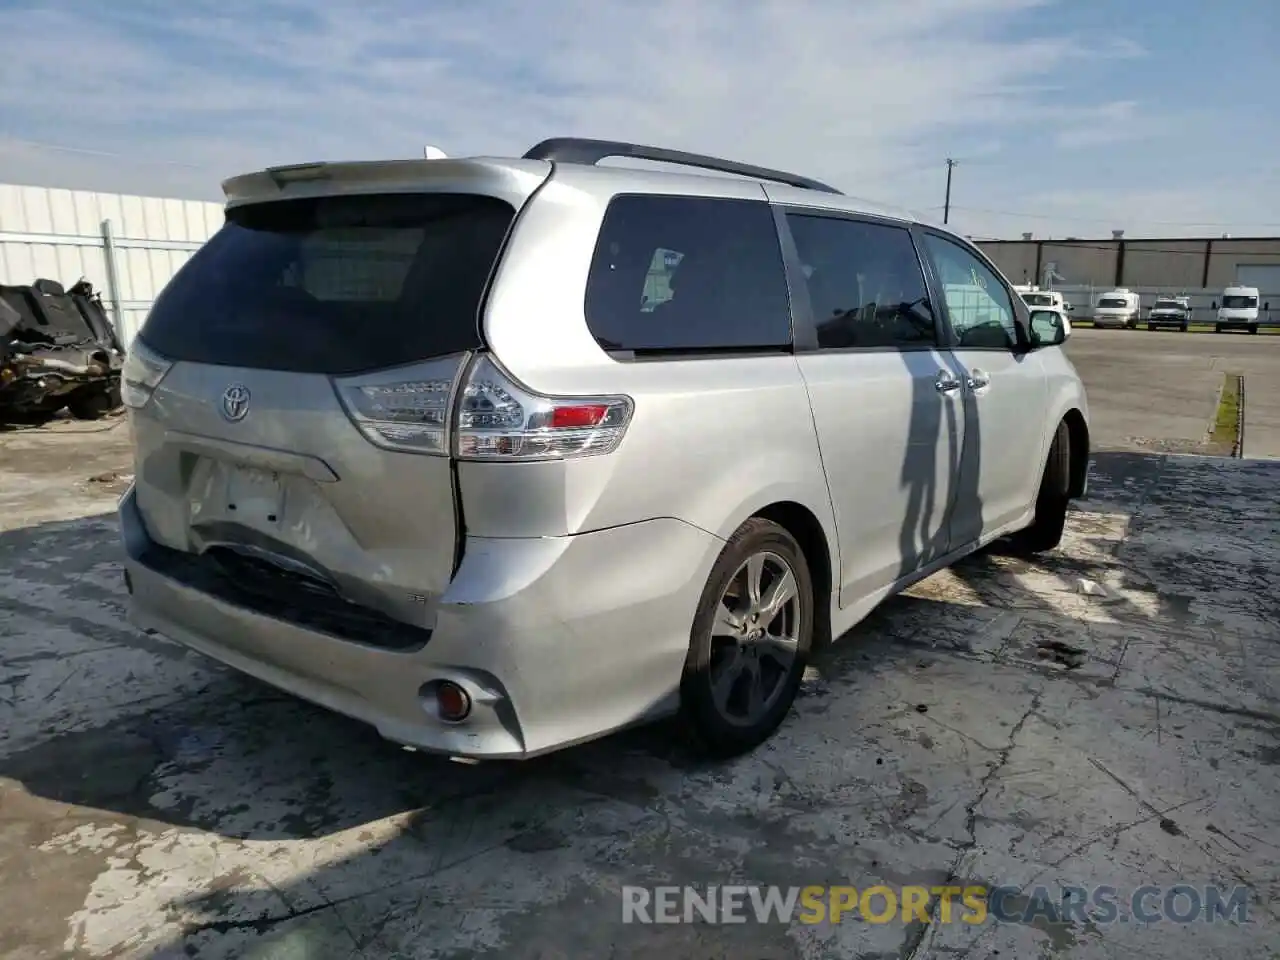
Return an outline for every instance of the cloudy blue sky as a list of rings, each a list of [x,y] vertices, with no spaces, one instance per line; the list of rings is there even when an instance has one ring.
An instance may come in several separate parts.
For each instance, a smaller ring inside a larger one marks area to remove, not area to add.
[[[419,155],[428,141],[452,153],[518,153],[548,135],[581,135],[651,142],[794,169],[834,182],[847,191],[940,217],[947,155],[956,158],[952,221],[976,236],[1103,236],[1114,226],[1136,235],[1280,234],[1280,3],[1270,0],[629,0],[0,0],[0,181],[217,200],[221,178],[248,168],[299,160]]]

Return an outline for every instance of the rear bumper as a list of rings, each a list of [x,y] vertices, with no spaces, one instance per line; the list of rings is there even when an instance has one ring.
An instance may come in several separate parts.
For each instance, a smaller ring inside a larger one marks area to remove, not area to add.
[[[234,605],[176,581],[140,561],[150,542],[131,489],[120,502],[119,517],[131,593],[130,618],[140,628],[154,631],[287,692],[374,726],[387,739],[429,751],[476,758],[524,758],[582,741],[674,711],[692,621],[702,586],[724,541],[676,519],[657,519],[575,536],[468,540],[466,557],[439,606],[430,641],[418,651],[399,652],[362,645]],[[470,694],[474,709],[465,721],[453,724],[440,719],[424,686],[444,679],[460,683]]]

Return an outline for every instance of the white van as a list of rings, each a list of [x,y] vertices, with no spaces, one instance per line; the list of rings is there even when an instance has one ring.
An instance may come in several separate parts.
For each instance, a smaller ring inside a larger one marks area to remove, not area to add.
[[[1224,289],[1220,306],[1218,307],[1215,328],[1215,332],[1221,333],[1225,330],[1240,329],[1247,329],[1249,333],[1256,334],[1258,330],[1260,290],[1256,287],[1230,286]]]
[[[1095,304],[1093,319],[1095,327],[1112,326],[1136,329],[1140,318],[1140,298],[1138,294],[1126,289],[1118,289],[1102,294]]]

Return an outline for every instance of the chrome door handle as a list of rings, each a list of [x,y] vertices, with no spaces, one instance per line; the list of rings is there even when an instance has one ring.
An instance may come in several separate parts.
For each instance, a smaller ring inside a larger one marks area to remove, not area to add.
[[[991,381],[989,374],[975,368],[966,379],[966,385],[972,392],[989,386]]]
[[[938,392],[946,394],[951,393],[959,389],[961,385],[960,380],[946,370],[939,370],[935,378],[935,387]]]

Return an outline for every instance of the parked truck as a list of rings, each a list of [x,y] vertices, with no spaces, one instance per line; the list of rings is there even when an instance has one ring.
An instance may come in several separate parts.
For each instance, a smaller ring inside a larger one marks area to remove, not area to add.
[[[1148,314],[1147,323],[1147,329],[1153,331],[1161,327],[1174,327],[1183,332],[1188,331],[1192,313],[1192,307],[1189,297],[1159,297],[1153,304]]]

